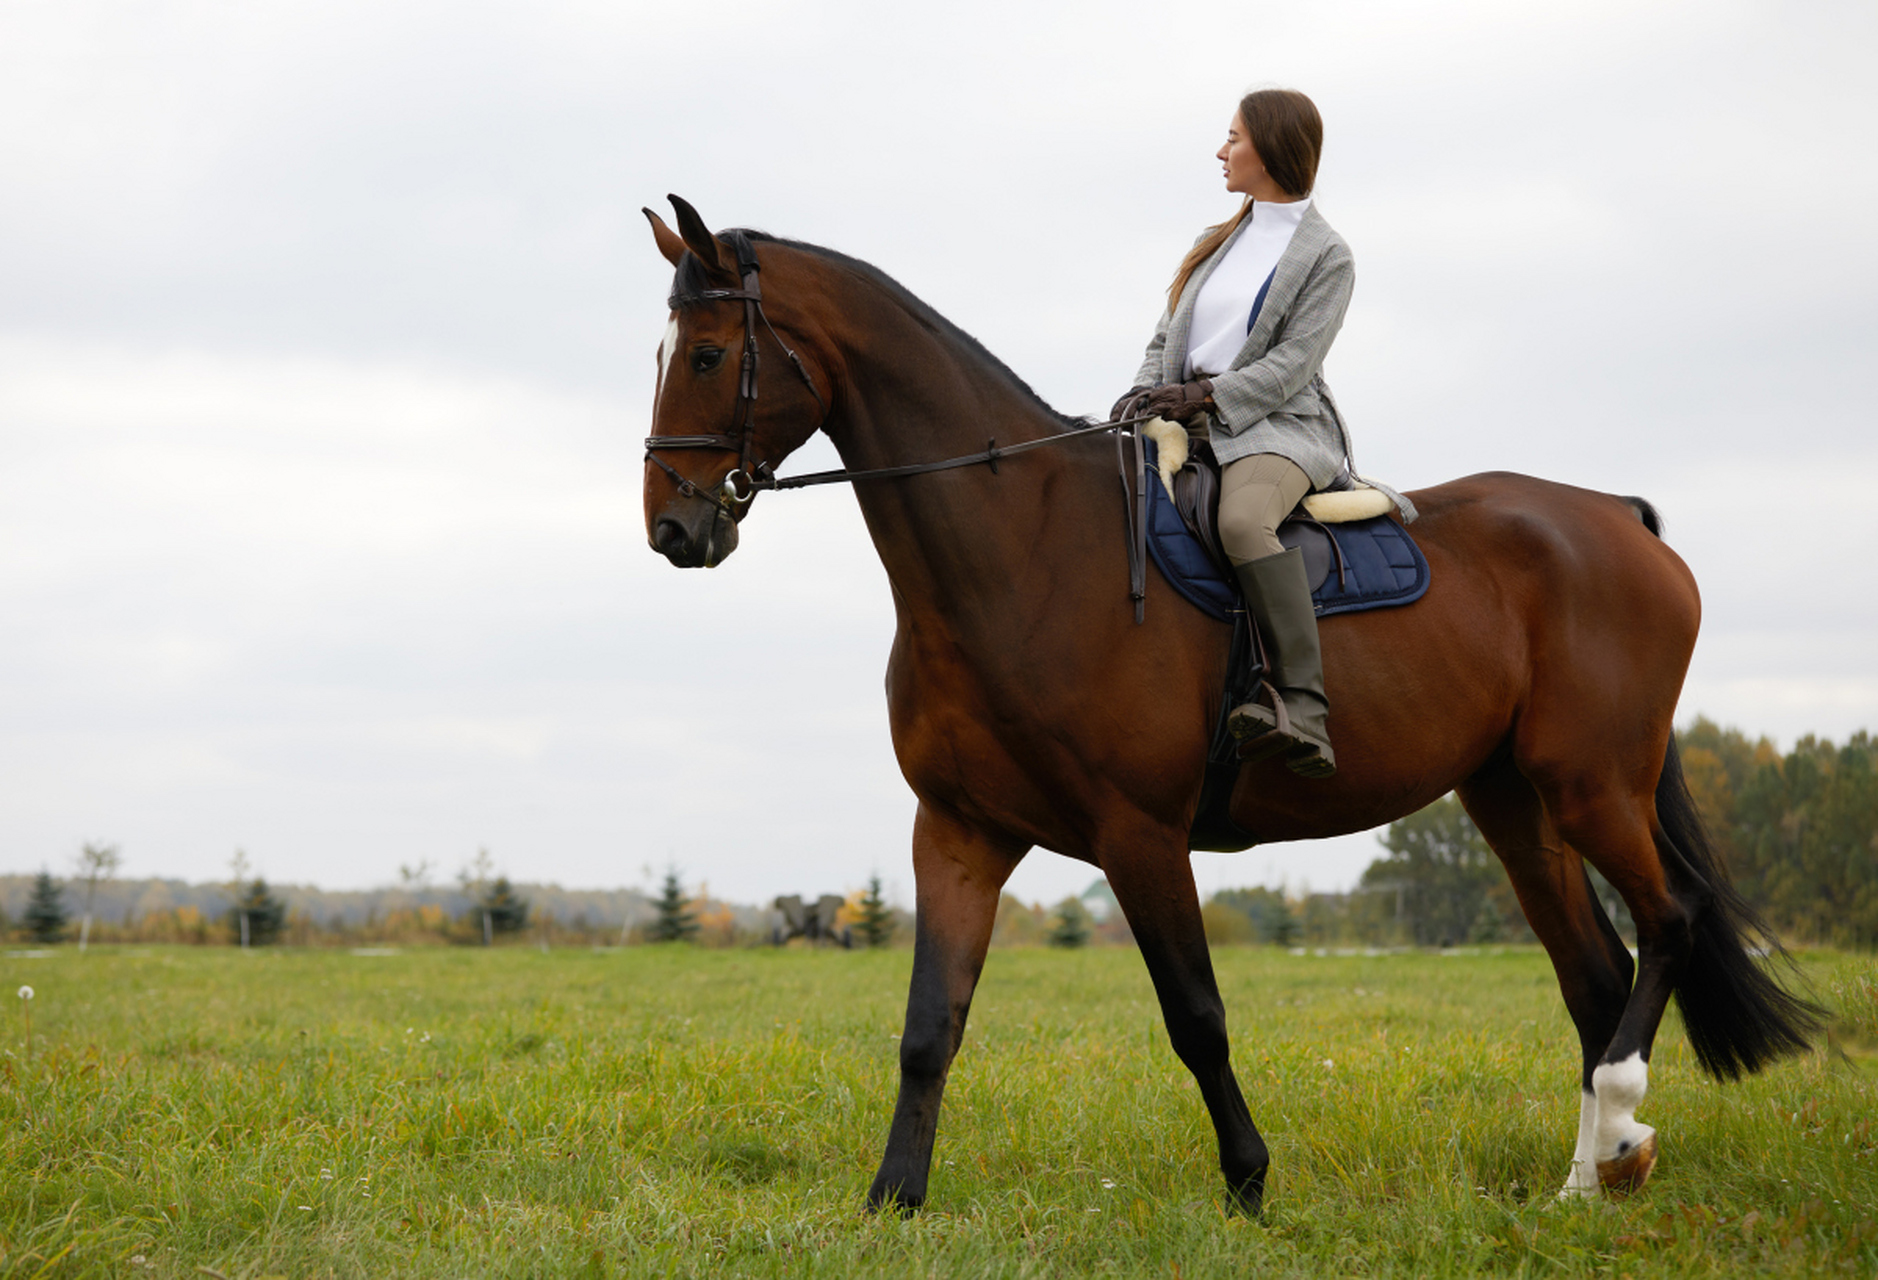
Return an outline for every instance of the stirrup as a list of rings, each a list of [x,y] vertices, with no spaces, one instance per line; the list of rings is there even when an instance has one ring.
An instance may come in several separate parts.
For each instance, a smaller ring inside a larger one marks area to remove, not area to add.
[[[1250,701],[1235,708],[1228,714],[1227,729],[1240,744],[1238,754],[1240,760],[1247,761],[1262,760],[1295,747],[1289,714],[1282,698],[1269,682],[1261,680]],[[1257,700],[1261,694],[1271,702],[1269,707]]]

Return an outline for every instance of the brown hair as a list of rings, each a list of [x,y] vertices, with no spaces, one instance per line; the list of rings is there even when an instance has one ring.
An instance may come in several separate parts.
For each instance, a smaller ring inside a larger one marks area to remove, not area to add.
[[[1269,176],[1288,195],[1303,198],[1313,189],[1322,146],[1323,128],[1320,112],[1306,95],[1293,89],[1266,89],[1247,94],[1239,103],[1238,117]],[[1167,293],[1170,312],[1176,307],[1192,273],[1225,243],[1251,210],[1254,201],[1248,196],[1239,211],[1230,219],[1211,228],[1185,256]]]

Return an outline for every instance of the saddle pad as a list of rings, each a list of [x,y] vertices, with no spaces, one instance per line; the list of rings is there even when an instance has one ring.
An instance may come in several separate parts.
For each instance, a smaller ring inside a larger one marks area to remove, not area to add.
[[[1388,516],[1330,526],[1290,519],[1279,527],[1280,541],[1303,550],[1316,613],[1321,617],[1412,603],[1427,592],[1429,565],[1405,528]],[[1154,442],[1142,441],[1148,451],[1147,482],[1149,490],[1148,543],[1150,554],[1166,580],[1185,598],[1213,618],[1226,622],[1244,608],[1237,585],[1221,573],[1182,519],[1158,474]],[[1330,542],[1333,537],[1342,554],[1343,574],[1338,574],[1338,557]]]

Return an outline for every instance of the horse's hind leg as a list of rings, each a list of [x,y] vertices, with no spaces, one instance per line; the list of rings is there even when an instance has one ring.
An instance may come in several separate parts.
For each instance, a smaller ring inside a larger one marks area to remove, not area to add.
[[[1654,1130],[1637,1122],[1633,1115],[1647,1088],[1648,1064],[1661,1019],[1694,949],[1694,923],[1708,902],[1710,890],[1663,834],[1656,817],[1652,778],[1639,792],[1620,785],[1553,787],[1546,804],[1566,840],[1594,864],[1625,900],[1637,927],[1639,972],[1619,1024],[1592,1074],[1598,1107],[1595,1141],[1598,1177],[1605,1188],[1615,1191],[1635,1190],[1648,1178],[1657,1150]]]
[[[1222,1170],[1233,1207],[1255,1214],[1260,1210],[1269,1161],[1268,1150],[1252,1119],[1231,1067],[1223,1004],[1212,967],[1183,829],[1173,832],[1144,822],[1125,835],[1115,821],[1105,824],[1101,865],[1132,930],[1153,982],[1174,1051],[1194,1076],[1216,1130]]]
[[[1560,1195],[1597,1195],[1596,1148],[1598,1109],[1594,1078],[1599,1061],[1617,1033],[1631,989],[1633,970],[1632,958],[1591,890],[1579,855],[1562,839],[1531,783],[1507,760],[1483,770],[1457,789],[1464,806],[1505,867],[1525,915],[1552,960],[1566,1005],[1581,1042],[1580,1122],[1570,1172]]]
[[[866,1197],[870,1210],[893,1204],[911,1210],[924,1204],[940,1105],[950,1064],[959,1047],[973,995],[989,943],[1001,888],[1025,850],[1006,847],[922,803],[915,818],[913,846],[917,899],[915,955],[900,1053],[900,1085],[883,1161]]]

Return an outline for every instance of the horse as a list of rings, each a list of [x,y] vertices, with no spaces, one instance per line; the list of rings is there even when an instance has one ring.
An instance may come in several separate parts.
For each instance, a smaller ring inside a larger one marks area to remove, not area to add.
[[[890,583],[897,622],[885,683],[895,756],[918,801],[912,830],[916,933],[893,1116],[866,1207],[910,1212],[924,1205],[940,1104],[986,955],[1002,885],[1032,848],[1095,865],[1106,876],[1146,963],[1174,1051],[1196,1081],[1215,1130],[1229,1208],[1260,1212],[1270,1156],[1230,1065],[1227,1029],[1189,860],[1189,838],[1229,664],[1229,629],[1137,569],[1143,617],[1129,605],[1128,506],[1108,428],[1057,413],[986,349],[878,269],[829,249],[743,230],[713,234],[690,205],[672,196],[678,230],[647,208],[657,248],[674,269],[643,483],[648,544],[676,567],[713,567],[735,551],[742,522],[782,461],[820,430],[839,452],[852,486]],[[1413,605],[1324,619],[1321,643],[1339,767],[1330,779],[1304,780],[1272,758],[1239,766],[1229,815],[1251,845],[1371,830],[1455,791],[1499,859],[1552,965],[1580,1043],[1578,1136],[1562,1197],[1639,1189],[1658,1157],[1655,1129],[1636,1120],[1659,1022],[1673,993],[1700,1066],[1725,1081],[1808,1046],[1820,1013],[1748,947],[1764,930],[1705,833],[1680,768],[1671,722],[1700,621],[1698,588],[1647,502],[1496,472],[1412,492],[1431,586]],[[1636,962],[1590,887],[1586,862],[1620,893],[1636,924]]]

